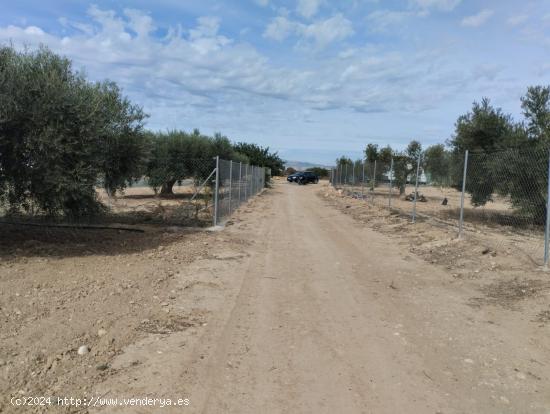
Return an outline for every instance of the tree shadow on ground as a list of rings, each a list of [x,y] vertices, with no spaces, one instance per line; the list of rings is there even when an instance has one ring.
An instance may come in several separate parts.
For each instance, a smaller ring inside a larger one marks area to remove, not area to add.
[[[161,225],[143,225],[136,227],[126,226],[143,232],[119,230],[115,228],[49,227],[2,223],[0,227],[0,259],[5,260],[23,257],[55,257],[59,258],[101,255],[112,256],[123,254],[137,253],[178,242],[186,239],[191,235],[205,231],[204,228],[198,227],[171,226]]]

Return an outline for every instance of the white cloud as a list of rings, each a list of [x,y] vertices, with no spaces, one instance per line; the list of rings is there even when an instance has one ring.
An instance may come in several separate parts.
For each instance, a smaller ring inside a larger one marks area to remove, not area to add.
[[[350,36],[354,33],[352,23],[340,14],[334,16],[325,20],[319,21],[303,27],[302,31],[303,35],[307,38],[313,39],[318,46],[323,47],[333,42],[342,40]]]
[[[297,23],[290,21],[287,17],[281,16],[277,16],[269,23],[264,33],[264,37],[279,41],[281,41],[285,39],[293,33],[296,32],[299,26]]]
[[[494,11],[489,9],[485,9],[474,15],[466,17],[461,21],[461,26],[472,27],[480,27],[490,19],[494,15]]]
[[[457,7],[461,2],[463,0],[410,0],[411,4],[422,9],[427,9],[425,10],[432,9],[442,11],[451,11]]]
[[[265,7],[269,4],[269,0],[254,0],[257,4],[263,7]]]
[[[507,23],[511,26],[517,26],[521,25],[526,22],[529,18],[529,16],[527,15],[522,14],[522,15],[511,16],[511,17],[507,19]]]
[[[341,14],[337,14],[327,19],[317,21],[310,24],[305,24],[293,21],[283,16],[279,16],[273,19],[264,32],[264,36],[274,40],[281,41],[292,35],[298,36],[301,42],[309,40],[313,42],[318,48],[323,48],[334,42],[342,40],[350,36],[354,33],[352,23]]]
[[[415,13],[403,11],[377,10],[367,15],[367,21],[370,25],[371,29],[375,31],[384,31],[388,30],[392,26],[401,24],[408,18],[415,15]]]
[[[317,14],[323,0],[298,0],[296,11],[300,14],[306,18],[310,18]]]
[[[129,21],[129,25],[132,30],[136,32],[138,37],[146,37],[152,32],[157,29],[156,28],[153,23],[152,19],[149,15],[145,14],[141,11],[133,9],[125,9],[124,14],[128,17]]]
[[[477,80],[483,80],[494,81],[499,73],[500,73],[504,70],[503,66],[495,64],[481,64],[474,67],[472,71],[473,78]]]
[[[328,110],[348,114],[351,121],[355,112],[373,113],[388,112],[416,112],[437,107],[466,95],[469,102],[477,93],[472,85],[499,79],[497,67],[478,67],[463,60],[448,48],[428,52],[406,48],[388,51],[387,45],[343,42],[344,47],[331,49],[301,60],[299,68],[291,66],[295,55],[281,63],[274,63],[275,59],[236,37],[220,35],[221,20],[213,16],[202,17],[189,27],[172,27],[162,39],[158,34],[165,29],[149,15],[138,11],[125,11],[122,15],[92,7],[88,14],[93,19],[85,21],[86,31],[75,30],[59,35],[36,26],[0,26],[0,43],[12,41],[16,47],[47,45],[53,50],[72,59],[77,70],[84,67],[91,80],[109,78],[119,83],[129,97],[152,115],[148,124],[153,128],[191,128],[196,126],[220,130],[237,139],[242,137],[243,129],[253,130],[253,139],[270,133],[275,141],[286,132],[288,136],[297,136],[296,127],[301,121],[286,122],[305,110]],[[329,18],[316,20],[307,24],[292,20],[287,16],[275,17],[263,35],[279,41],[291,36],[300,48],[283,51],[289,56],[308,47],[323,47],[348,38],[354,33],[351,22],[339,13]],[[63,19],[63,27],[74,28],[82,24]],[[326,119],[328,115],[322,114],[317,119]]]

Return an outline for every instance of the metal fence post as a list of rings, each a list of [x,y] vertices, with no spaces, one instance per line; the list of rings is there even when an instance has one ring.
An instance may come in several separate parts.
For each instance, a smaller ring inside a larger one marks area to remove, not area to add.
[[[393,173],[394,161],[392,156],[391,159],[390,167],[390,171],[389,192],[389,199],[388,203],[390,212],[391,212],[392,194],[393,182]]]
[[[252,189],[252,194],[255,196],[257,192],[257,171],[258,169],[255,165],[253,168],[253,172]]]
[[[376,174],[377,164],[377,160],[375,160],[374,163],[374,170],[372,180],[372,190],[374,191],[376,184]]]
[[[229,215],[231,215],[232,211],[232,205],[231,207],[232,201],[232,194],[233,190],[232,185],[233,161],[230,161],[229,180]]]
[[[364,197],[364,191],[365,173],[365,168],[366,160],[363,160],[362,167],[362,179],[361,194],[361,198],[363,201]]]
[[[250,173],[250,197],[254,197],[254,181],[256,177],[256,166],[255,168],[252,164],[251,168],[252,170]]]
[[[347,183],[348,179],[347,178],[347,173],[348,165],[346,162],[345,167],[344,182],[344,190],[345,188],[345,187]]]
[[[414,196],[413,207],[412,222],[415,223],[416,221],[416,207],[418,195],[418,183],[420,167],[421,158],[421,154],[420,153],[417,162],[417,167],[415,183],[415,191]]]
[[[248,164],[246,164],[245,167],[245,177],[244,182],[245,180],[244,189],[244,200],[247,201],[248,189]]]
[[[241,196],[242,178],[242,162],[239,162],[239,171],[238,190],[239,206],[241,202]]]
[[[218,222],[218,210],[219,206],[218,205],[219,199],[218,195],[219,191],[219,182],[220,178],[219,161],[219,156],[216,156],[216,178],[215,183],[214,204],[214,213],[213,222],[214,226],[216,226]]]
[[[549,251],[550,225],[550,149],[549,151],[548,174],[547,178],[548,180],[547,196],[546,215],[545,231],[544,262],[544,269],[548,271]]]
[[[467,149],[465,152],[464,164],[463,175],[462,189],[461,196],[460,214],[459,223],[459,228],[458,237],[461,238],[462,236],[464,216],[464,206],[465,194],[467,174],[468,162],[469,156],[469,152]]]
[[[253,166],[250,166],[249,170],[250,170],[247,175],[247,185],[248,183],[247,197],[249,200],[252,196],[252,192],[253,174]]]

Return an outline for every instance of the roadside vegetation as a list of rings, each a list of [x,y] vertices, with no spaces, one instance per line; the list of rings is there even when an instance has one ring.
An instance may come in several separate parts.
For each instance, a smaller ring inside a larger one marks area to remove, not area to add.
[[[106,207],[98,200],[97,187],[103,187],[110,196],[142,179],[161,196],[171,195],[174,183],[190,177],[206,178],[211,171],[206,168],[198,169],[196,160],[211,160],[216,157],[270,168],[272,175],[281,175],[284,163],[276,153],[255,144],[231,142],[230,138],[218,133],[208,137],[196,129],[189,133],[184,131],[152,132],[144,128],[148,116],[139,105],[132,103],[115,83],[110,81],[90,82],[83,73],[74,69],[70,60],[55,54],[45,47],[35,50],[16,51],[12,46],[0,47],[0,213],[29,213],[76,218],[96,216],[106,211]]]
[[[432,184],[460,189],[462,185],[462,174],[464,166],[464,155],[466,150],[470,151],[470,156],[482,161],[477,163],[476,168],[468,171],[469,176],[466,187],[474,206],[482,206],[491,201],[493,194],[509,197],[513,207],[522,214],[541,218],[546,216],[546,186],[548,162],[548,151],[550,147],[550,86],[534,86],[528,88],[527,93],[521,99],[523,119],[516,122],[512,116],[493,106],[488,98],[474,103],[471,110],[457,119],[453,136],[444,143],[432,145],[424,149],[418,140],[412,140],[404,151],[399,152],[388,146],[380,147],[372,142],[366,145],[364,158],[369,168],[367,173],[370,178],[375,174],[372,167],[376,161],[388,169],[393,158],[393,183],[402,195],[405,191],[406,182],[415,179],[417,161],[421,156],[423,173],[429,174]],[[352,168],[361,164],[362,160],[354,161],[346,157],[341,157],[336,160],[336,166]],[[383,167],[376,171],[376,181],[383,179]]]

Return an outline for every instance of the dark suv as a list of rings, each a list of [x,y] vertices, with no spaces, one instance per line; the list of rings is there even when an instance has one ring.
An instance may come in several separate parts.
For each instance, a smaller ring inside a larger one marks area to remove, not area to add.
[[[296,182],[297,177],[302,173],[298,172],[292,174],[287,177],[287,181],[293,183],[291,182]]]
[[[304,185],[310,183],[318,183],[319,179],[319,177],[315,174],[311,172],[300,172],[287,177],[287,181],[291,182],[295,182],[299,184],[300,185]]]

